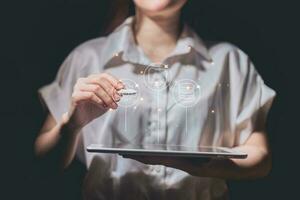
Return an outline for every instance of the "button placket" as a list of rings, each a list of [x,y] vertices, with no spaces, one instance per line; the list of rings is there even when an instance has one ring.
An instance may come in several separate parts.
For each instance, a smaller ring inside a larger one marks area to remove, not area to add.
[[[148,129],[150,133],[148,136],[153,138],[151,139],[157,143],[161,143],[161,141],[164,141],[165,135],[165,111],[165,99],[166,97],[165,92],[166,94],[165,89],[161,89],[161,91],[158,87],[158,89],[150,89],[149,92],[151,92],[151,100],[153,100],[149,103],[151,104],[150,109],[150,114],[148,124]],[[154,85],[156,84],[164,87],[166,87],[161,85],[163,81],[165,85],[166,79],[162,73],[160,74],[155,74],[154,80]]]

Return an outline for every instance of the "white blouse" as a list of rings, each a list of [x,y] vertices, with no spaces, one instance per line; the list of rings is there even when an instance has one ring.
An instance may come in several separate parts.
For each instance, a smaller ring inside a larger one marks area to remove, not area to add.
[[[85,199],[154,199],[191,200],[226,199],[228,194],[225,181],[221,179],[194,177],[183,171],[159,165],[146,165],[136,161],[111,154],[95,154],[89,153],[85,150],[88,145],[94,143],[110,144],[118,142],[129,142],[143,144],[149,144],[164,143],[178,145],[196,146],[200,145],[233,147],[244,143],[254,130],[257,113],[266,117],[275,95],[274,91],[266,86],[247,55],[235,46],[229,43],[204,43],[189,27],[185,27],[175,49],[162,63],[152,64],[139,47],[135,43],[131,27],[134,18],[130,17],[107,37],[102,37],[86,42],[73,50],[62,65],[54,82],[40,89],[39,91],[50,112],[58,122],[61,118],[62,114],[68,111],[73,87],[78,78],[100,73],[107,72],[122,80],[128,87],[136,90],[138,94],[122,99],[117,110],[109,111],[83,128],[77,150],[77,158],[87,166],[88,170],[84,183],[83,193]]]

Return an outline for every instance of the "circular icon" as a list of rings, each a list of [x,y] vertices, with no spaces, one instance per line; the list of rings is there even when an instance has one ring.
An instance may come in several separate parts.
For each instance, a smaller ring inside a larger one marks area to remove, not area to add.
[[[147,67],[144,72],[144,82],[146,86],[147,87],[153,90],[158,91],[165,89],[168,87],[168,83],[170,82],[170,76],[168,70],[168,66],[164,64],[160,63],[153,63],[148,66]]]
[[[171,90],[173,97],[176,103],[179,105],[188,108],[186,107],[191,107],[197,104],[200,99],[201,90],[200,85],[198,85],[195,81],[188,79],[181,79],[183,80],[175,81],[175,82]]]
[[[127,79],[121,79],[120,81],[124,84],[126,91],[134,91],[136,92],[129,94],[131,95],[126,95],[126,94],[122,96],[120,101],[118,103],[119,106],[124,107],[130,107],[136,104],[138,100],[138,98],[140,94],[139,89],[139,85],[135,82],[131,80]]]

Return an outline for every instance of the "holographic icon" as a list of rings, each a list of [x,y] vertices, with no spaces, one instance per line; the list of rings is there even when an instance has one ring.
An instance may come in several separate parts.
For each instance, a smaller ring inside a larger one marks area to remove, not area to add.
[[[135,82],[131,80],[127,79],[120,79],[120,81],[124,84],[125,88],[124,89],[119,91],[120,94],[122,94],[121,100],[118,103],[119,106],[124,108],[124,129],[126,133],[128,128],[127,117],[128,108],[136,105],[139,99],[140,94],[139,89],[139,85]]]
[[[168,65],[161,63],[153,63],[149,65],[148,65],[145,70],[140,74],[143,74],[144,81],[145,87],[151,90],[155,93],[156,100],[157,114],[158,127],[159,127],[160,127],[159,122],[160,124],[160,93],[168,87],[171,82],[170,78],[171,78]],[[157,131],[157,140],[159,144],[160,136],[160,129],[158,128]]]
[[[180,84],[178,88],[178,92],[179,98],[181,102],[187,102],[185,103],[194,102],[196,100],[196,96],[194,91],[195,91],[194,85],[190,83],[183,83],[181,84]]]
[[[144,84],[145,84],[147,88],[157,91],[160,91],[165,89],[168,87],[168,83],[170,83],[170,77],[168,67],[167,65],[160,63],[152,63],[145,69],[143,73],[144,75]]]
[[[119,80],[124,84],[125,87],[126,88],[120,91],[123,95],[121,99],[118,103],[119,106],[127,108],[136,105],[139,99],[140,92],[139,91],[139,85],[135,82],[131,80],[127,79],[123,79]]]
[[[176,103],[180,106],[185,108],[185,133],[187,136],[188,132],[188,108],[195,106],[199,101],[200,100],[201,90],[200,85],[198,85],[195,81],[188,79],[181,79],[183,80],[176,81],[172,87],[171,92]]]
[[[117,92],[121,95],[133,95],[137,94],[137,91],[133,89],[121,89],[121,90]]]
[[[200,89],[200,85],[198,85],[195,81],[188,79],[181,79],[183,80],[175,81],[175,82],[171,90],[173,97],[176,103],[181,106],[186,108],[191,107],[192,107],[197,104],[200,99],[201,90]]]

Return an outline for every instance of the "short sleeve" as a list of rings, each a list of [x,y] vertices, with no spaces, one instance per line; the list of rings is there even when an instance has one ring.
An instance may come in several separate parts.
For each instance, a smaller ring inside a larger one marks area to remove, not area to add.
[[[71,52],[60,67],[55,79],[52,83],[42,87],[38,91],[42,101],[47,107],[49,111],[53,116],[58,123],[60,121],[63,114],[68,111],[71,99],[73,88],[76,81],[79,76],[80,69],[82,64],[81,60],[79,53],[75,51]]]
[[[243,73],[241,73],[243,77],[240,82],[239,101],[238,107],[237,111],[238,111],[236,119],[236,135],[235,144],[238,145],[245,143],[248,138],[254,131],[259,130],[265,126],[267,116],[272,104],[274,98],[276,94],[275,91],[268,87],[264,82],[261,76],[259,75],[249,57],[242,52],[240,52],[240,63]]]

